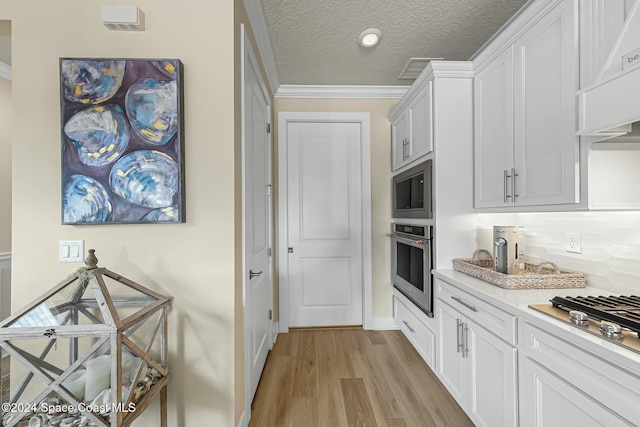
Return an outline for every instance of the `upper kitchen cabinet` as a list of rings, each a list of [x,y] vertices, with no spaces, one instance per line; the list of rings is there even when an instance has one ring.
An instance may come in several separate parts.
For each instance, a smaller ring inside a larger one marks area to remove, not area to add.
[[[388,115],[392,126],[392,168],[394,172],[406,165],[411,164],[433,150],[433,82],[425,79],[418,84],[413,86],[396,108]]]
[[[545,0],[532,3],[525,9],[474,58],[474,67],[477,71],[474,81],[474,108],[475,208],[482,209],[534,207],[577,203],[579,197],[579,146],[576,134],[576,91],[578,87],[578,45],[578,4],[576,0]]]
[[[511,174],[514,167],[514,150],[513,129],[514,125],[513,102],[513,47],[509,47],[477,73],[474,79],[475,153],[475,208],[512,205]]]

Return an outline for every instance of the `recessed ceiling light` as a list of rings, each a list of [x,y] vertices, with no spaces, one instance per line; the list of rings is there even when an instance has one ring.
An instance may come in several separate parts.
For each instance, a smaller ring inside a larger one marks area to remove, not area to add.
[[[358,40],[359,45],[363,47],[372,47],[378,44],[381,38],[382,34],[380,30],[375,28],[370,28],[365,30],[359,35]]]

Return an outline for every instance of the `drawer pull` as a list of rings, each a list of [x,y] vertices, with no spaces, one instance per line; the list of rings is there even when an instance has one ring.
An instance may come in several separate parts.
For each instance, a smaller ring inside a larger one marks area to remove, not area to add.
[[[403,322],[409,330],[413,333],[415,333],[415,330],[409,325],[407,321],[403,320]]]
[[[463,327],[463,336],[462,334],[463,340],[463,346],[462,357],[464,358],[468,357],[469,350],[468,339],[468,335],[469,329],[467,324],[465,323]]]
[[[463,299],[459,297],[451,296],[451,298],[464,306],[474,312],[478,312],[478,309],[474,306],[464,301]]]
[[[464,346],[462,339],[463,325],[463,323],[461,319],[456,319],[457,323],[457,330],[456,328],[457,336],[457,342],[456,340],[457,346],[457,353],[460,353]]]

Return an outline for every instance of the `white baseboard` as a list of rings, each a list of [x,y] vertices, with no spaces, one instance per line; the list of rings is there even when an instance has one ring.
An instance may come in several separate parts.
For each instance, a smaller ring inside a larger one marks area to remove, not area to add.
[[[275,344],[279,331],[279,323],[280,322],[276,321],[272,323],[272,343]]]
[[[396,330],[400,329],[396,323],[394,317],[372,317],[366,329],[375,330]]]
[[[243,413],[239,423],[237,427],[248,427],[250,419],[251,418],[247,417],[247,411],[243,412]]]
[[[363,325],[363,329],[368,330],[396,330],[400,329],[393,317],[373,317],[367,322]],[[277,321],[274,325],[274,330],[273,334],[274,338],[274,344],[277,337],[277,332],[282,333],[288,333],[290,329],[286,328],[281,329]]]

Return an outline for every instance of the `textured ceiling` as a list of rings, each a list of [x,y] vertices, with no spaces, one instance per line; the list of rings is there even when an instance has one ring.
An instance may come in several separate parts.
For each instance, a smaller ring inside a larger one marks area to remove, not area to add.
[[[263,10],[275,57],[281,84],[289,85],[410,85],[412,80],[398,80],[398,76],[411,57],[443,58],[447,60],[468,60],[527,0],[405,0],[401,1],[379,0],[262,0]],[[357,44],[357,37],[365,29],[373,27],[382,30],[382,40],[375,48],[364,49]]]

